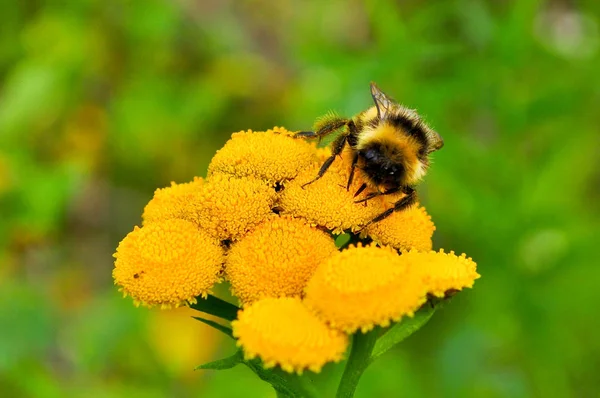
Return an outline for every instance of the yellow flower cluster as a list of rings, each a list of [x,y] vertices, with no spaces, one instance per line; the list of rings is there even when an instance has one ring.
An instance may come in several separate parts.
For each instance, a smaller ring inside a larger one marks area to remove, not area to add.
[[[306,186],[302,186],[315,177],[329,151],[308,143],[281,127],[263,132],[236,132],[210,163],[207,177],[157,190],[144,210],[142,228],[136,227],[118,246],[113,274],[115,283],[138,303],[168,307],[194,302],[198,296],[205,296],[223,276],[243,307],[232,325],[234,333],[247,358],[260,357],[267,367],[277,365],[289,372],[318,371],[327,362],[340,360],[348,345],[347,334],[367,331],[376,326],[384,327],[414,313],[431,296],[442,297],[471,286],[478,277],[475,262],[463,255],[431,251],[434,225],[424,208],[415,206],[363,228],[369,221],[392,206],[403,194],[376,197],[360,203],[355,202],[369,194],[368,190],[354,197],[364,181],[358,170],[350,188],[346,187],[350,170],[350,158],[347,152],[335,161],[322,178]],[[363,239],[374,242],[365,246],[360,243],[339,251],[332,236],[343,232],[351,233],[355,241]]]

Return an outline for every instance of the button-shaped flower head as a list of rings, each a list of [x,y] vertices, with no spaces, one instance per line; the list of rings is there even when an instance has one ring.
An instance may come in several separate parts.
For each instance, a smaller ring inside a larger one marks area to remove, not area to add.
[[[432,248],[432,236],[435,230],[434,224],[424,208],[416,205],[401,211],[392,213],[390,216],[376,223],[372,224],[365,229],[364,234],[372,238],[374,241],[383,245],[389,245],[402,251],[407,251],[411,249],[422,251],[430,251]]]
[[[238,345],[242,347],[248,360],[259,356],[267,368],[278,365],[287,372],[301,372],[307,369],[318,373],[325,363],[335,361],[340,361],[348,345],[347,336],[339,331],[330,328],[303,305],[299,298],[265,298],[254,303],[240,312],[236,321],[232,322],[234,336],[238,338]]]
[[[463,254],[459,256],[455,255],[453,251],[446,253],[442,250],[438,252],[421,252],[411,251],[402,255],[400,259],[402,263],[411,269],[411,272],[418,276],[427,287],[427,292],[437,297],[443,297],[448,293],[462,290],[464,288],[472,288],[474,281],[481,276],[476,272],[476,263],[470,258]]]
[[[124,294],[132,296],[136,303],[149,306],[176,307],[188,302],[195,303],[197,296],[206,296],[214,284],[219,281],[219,276],[223,262],[223,251],[218,242],[189,221],[174,219],[147,225],[141,228],[137,227],[121,241],[114,256],[116,259],[113,274],[115,284],[119,286]]]
[[[306,305],[317,313],[319,317],[335,328],[351,333],[357,330],[368,331],[377,325],[386,327],[393,321],[398,321],[404,316],[411,316],[426,300],[426,291],[424,283],[413,275],[406,264],[401,262],[398,253],[391,248],[372,245],[364,247],[359,245],[350,247],[332,257],[319,266],[305,289],[306,294],[305,301]]]
[[[337,249],[331,236],[320,230],[310,226],[303,220],[285,217],[278,217],[265,222],[232,246],[227,257],[226,266],[226,276],[231,284],[233,292],[245,305],[263,297],[300,296],[309,279],[319,264],[336,253]]]
[[[292,138],[293,133],[281,128],[276,127],[271,130],[260,132],[245,131],[232,134],[231,138],[214,156],[209,166],[208,175],[223,173],[238,177],[254,177],[265,181],[271,184],[279,183],[296,177],[300,171],[306,169],[309,165],[317,160],[317,151],[314,145],[303,140]]]
[[[208,181],[198,178],[187,184],[174,184],[170,187],[157,190],[153,198],[144,209],[143,219],[145,224],[176,218],[185,220],[195,223],[198,227],[219,240],[236,240],[265,220],[274,215],[272,211],[276,197],[276,191],[261,180],[254,178],[237,178],[222,174],[214,174]]]

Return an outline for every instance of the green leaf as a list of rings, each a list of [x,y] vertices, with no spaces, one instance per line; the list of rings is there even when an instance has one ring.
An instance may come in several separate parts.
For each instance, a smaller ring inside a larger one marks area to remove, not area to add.
[[[231,321],[237,318],[237,314],[240,308],[228,302],[218,298],[212,295],[208,295],[207,299],[199,298],[197,299],[197,303],[189,305],[190,307],[196,310],[225,319]]]
[[[259,378],[268,383],[275,389],[278,397],[303,398],[310,398],[318,396],[316,392],[312,386],[308,385],[301,380],[297,374],[289,374],[278,368],[265,369],[259,359],[244,361],[244,364],[250,368]]]
[[[233,355],[229,357],[207,363],[196,367],[195,370],[223,370],[230,369],[234,367],[243,362],[243,354],[241,348]]]
[[[220,331],[228,336],[233,339],[235,339],[233,336],[231,328],[224,325],[222,325],[214,321],[199,317],[194,317],[191,317],[199,321],[204,323],[209,326],[213,327],[215,329]]]
[[[346,233],[340,235],[335,238],[335,243],[339,250],[343,250],[344,249],[352,244],[356,244],[361,241],[360,236],[360,234]]]
[[[389,328],[386,333],[379,338],[376,343],[371,356],[370,362],[372,362],[386,352],[420,329],[420,328],[426,324],[438,308],[427,303],[411,318],[407,318]]]
[[[349,233],[345,233],[335,237],[335,243],[338,248],[340,248],[344,247],[349,244],[351,239],[351,235]]]
[[[273,373],[273,369],[265,369],[259,359],[255,359],[253,360],[244,361],[244,364],[249,368],[262,380],[270,384],[276,391],[278,395],[293,397],[301,397],[292,389],[294,388],[290,387],[284,378],[274,372]]]
[[[278,397],[303,398],[311,398],[318,397],[312,386],[308,386],[300,380],[298,375],[294,374],[289,374],[278,368],[265,369],[260,359],[244,360],[243,349],[239,349],[232,356],[201,365],[195,368],[195,370],[225,370],[230,369],[240,364],[244,364],[250,369],[262,380],[270,384],[275,390]]]

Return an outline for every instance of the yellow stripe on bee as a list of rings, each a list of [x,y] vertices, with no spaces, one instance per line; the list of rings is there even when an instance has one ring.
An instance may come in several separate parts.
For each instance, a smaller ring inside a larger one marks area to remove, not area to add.
[[[364,129],[358,136],[357,149],[362,149],[374,142],[376,142],[382,145],[399,148],[408,153],[413,153],[415,157],[420,148],[419,142],[412,137],[408,135],[398,128],[387,124],[383,124],[374,128],[366,127]]]
[[[374,106],[364,111],[364,112],[361,118],[362,119],[366,121],[368,121],[374,119],[378,116],[378,112],[376,107]]]

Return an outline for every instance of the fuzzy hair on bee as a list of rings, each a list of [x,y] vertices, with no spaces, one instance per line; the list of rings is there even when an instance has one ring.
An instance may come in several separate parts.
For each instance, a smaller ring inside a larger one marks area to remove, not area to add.
[[[393,207],[377,216],[364,226],[383,220],[395,211],[402,211],[416,202],[416,194],[415,187],[425,175],[430,164],[429,154],[443,147],[443,140],[440,135],[425,123],[415,110],[404,107],[389,97],[371,82],[371,94],[374,102],[373,106],[351,118],[343,118],[331,112],[316,120],[312,131],[303,131],[296,133],[296,137],[315,138],[321,139],[333,133],[339,133],[331,145],[332,154],[323,164],[315,178],[303,185],[308,185],[321,178],[344,148],[348,146],[352,154],[351,168],[347,188],[351,185],[357,168],[365,181],[355,194],[355,197],[368,187],[371,191],[362,199],[355,202],[359,203],[381,195],[387,195],[400,192],[405,194]]]

